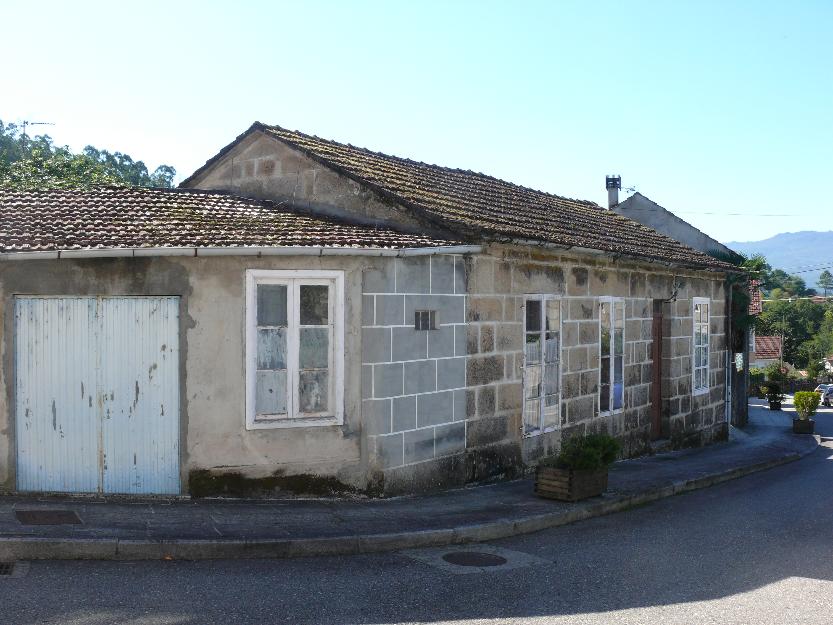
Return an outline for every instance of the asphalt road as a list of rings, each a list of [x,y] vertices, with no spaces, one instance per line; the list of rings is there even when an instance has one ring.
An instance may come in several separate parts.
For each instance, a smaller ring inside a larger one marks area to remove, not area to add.
[[[0,624],[93,624],[126,623],[133,625],[288,623],[376,624],[399,623],[564,623],[621,624],[831,624],[833,615],[833,441],[804,460],[695,493],[671,498],[629,511],[535,534],[496,542],[482,548],[505,554],[511,565],[524,555],[536,556],[532,563],[521,561],[516,568],[496,567],[464,575],[448,565],[437,566],[402,554],[268,561],[162,562],[33,562],[22,578],[0,578]],[[833,437],[833,409],[817,415],[818,433]]]

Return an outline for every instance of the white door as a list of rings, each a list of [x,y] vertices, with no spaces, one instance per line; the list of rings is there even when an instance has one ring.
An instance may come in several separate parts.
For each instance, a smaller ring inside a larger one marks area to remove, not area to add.
[[[18,297],[15,301],[16,428],[17,434],[17,488],[21,491],[127,493],[136,494],[179,494],[179,364],[178,333],[179,297]]]

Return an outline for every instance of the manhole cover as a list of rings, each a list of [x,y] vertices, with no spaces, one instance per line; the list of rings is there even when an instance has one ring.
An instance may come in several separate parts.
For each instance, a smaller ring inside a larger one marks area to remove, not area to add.
[[[0,562],[0,576],[10,576],[14,573],[15,562]]]
[[[50,525],[73,524],[81,524],[81,520],[74,511],[66,510],[19,510],[14,513],[20,523],[26,525]]]
[[[458,566],[477,567],[486,567],[499,566],[507,563],[507,559],[501,556],[489,553],[460,551],[448,553],[442,556],[442,559],[447,562]]]

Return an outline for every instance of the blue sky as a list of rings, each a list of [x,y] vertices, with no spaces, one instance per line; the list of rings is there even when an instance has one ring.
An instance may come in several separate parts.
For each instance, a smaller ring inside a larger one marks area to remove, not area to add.
[[[169,162],[185,177],[256,120],[438,164],[471,169],[558,194],[605,203],[604,174],[620,173],[625,187],[633,187],[720,240],[758,240],[785,231],[832,229],[833,115],[833,2],[698,1],[678,2],[301,1],[291,2],[2,2],[0,120],[56,122],[48,131],[58,142],[80,150],[85,144],[126,152],[153,167]]]

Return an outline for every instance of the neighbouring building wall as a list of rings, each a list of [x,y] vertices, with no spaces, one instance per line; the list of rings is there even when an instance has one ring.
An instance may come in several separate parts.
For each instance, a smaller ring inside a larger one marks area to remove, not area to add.
[[[650,445],[651,416],[653,300],[674,299],[663,305],[664,316],[662,412],[663,434],[676,447],[702,444],[725,438],[725,309],[722,275],[670,270],[643,264],[614,263],[586,256],[549,254],[518,247],[494,246],[486,253],[472,256],[423,259],[384,259],[387,264],[364,274],[363,389],[365,419],[375,451],[372,461],[381,473],[385,492],[395,493],[517,475],[541,457],[557,451],[564,436],[603,430],[621,438],[625,457],[644,453]],[[553,431],[525,438],[522,431],[523,389],[524,296],[530,294],[559,295],[562,324],[560,425]],[[599,297],[618,297],[625,301],[624,410],[611,414],[599,415]],[[693,297],[711,299],[709,392],[692,397]],[[421,333],[413,330],[414,308],[438,309],[439,329]]]

